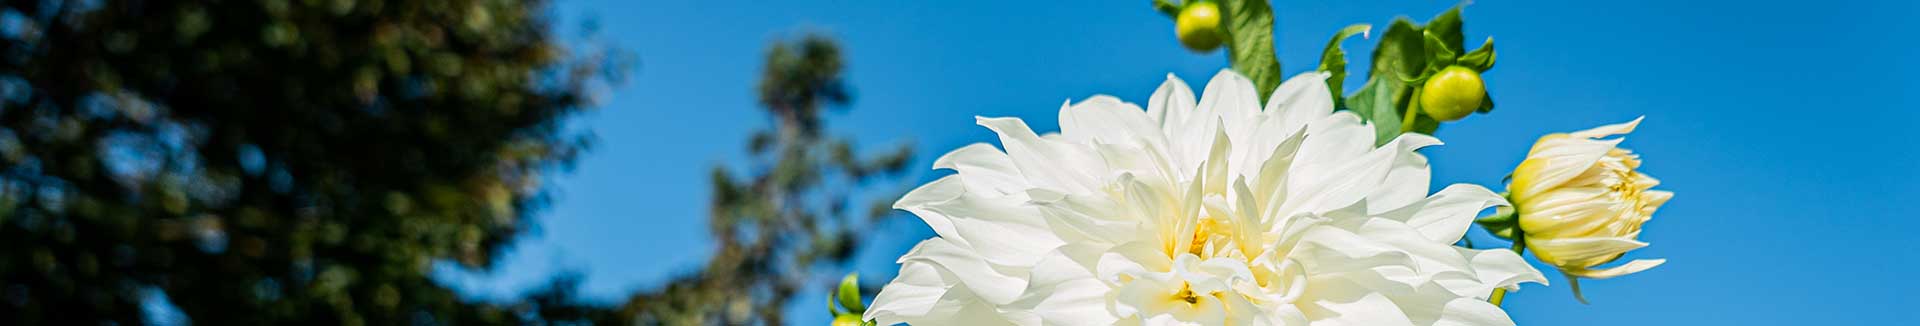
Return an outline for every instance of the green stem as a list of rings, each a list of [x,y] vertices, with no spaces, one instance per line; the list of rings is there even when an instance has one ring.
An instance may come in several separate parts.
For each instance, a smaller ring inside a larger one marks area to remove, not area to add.
[[[1525,247],[1525,243],[1524,232],[1516,227],[1514,231],[1514,240],[1511,248],[1515,253],[1524,255]],[[1501,305],[1507,292],[1505,288],[1496,288],[1489,297],[1489,302],[1497,306]]]
[[[1420,87],[1415,87],[1411,98],[1408,102],[1407,110],[1401,122],[1400,133],[1406,133],[1411,132],[1414,127],[1414,123],[1420,110],[1419,104],[1419,100],[1422,91]]]

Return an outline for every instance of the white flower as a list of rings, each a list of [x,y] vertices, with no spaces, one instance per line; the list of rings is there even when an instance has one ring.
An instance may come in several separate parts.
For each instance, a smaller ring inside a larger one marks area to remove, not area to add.
[[[1664,259],[1635,260],[1612,268],[1594,269],[1596,266],[1618,260],[1625,252],[1649,245],[1636,240],[1642,226],[1658,208],[1674,195],[1669,191],[1649,190],[1660,182],[1636,170],[1642,161],[1632,151],[1617,147],[1623,138],[1599,139],[1631,132],[1642,119],[1566,134],[1553,134],[1541,137],[1514,173],[1509,189],[1519,215],[1519,222],[1526,244],[1540,260],[1556,267],[1571,277],[1602,279],[1644,271],[1664,263]]]
[[[1375,149],[1374,129],[1349,112],[1334,112],[1324,73],[1306,73],[1282,84],[1262,110],[1248,79],[1224,70],[1211,80],[1198,104],[1185,83],[1171,76],[1153,95],[1146,110],[1104,95],[1062,107],[1059,134],[1038,135],[1017,118],[978,118],[978,123],[998,133],[1005,153],[989,144],[970,144],[941,157],[934,166],[959,172],[915,189],[895,205],[920,217],[937,233],[900,258],[900,275],[880,292],[866,316],[883,324],[948,325],[1107,325],[1111,324],[1282,325],[1513,325],[1503,310],[1482,300],[1493,288],[1517,288],[1517,283],[1545,281],[1513,251],[1454,248],[1478,212],[1507,202],[1482,186],[1452,185],[1429,197],[1427,160],[1413,150],[1439,143],[1432,137],[1409,133]]]

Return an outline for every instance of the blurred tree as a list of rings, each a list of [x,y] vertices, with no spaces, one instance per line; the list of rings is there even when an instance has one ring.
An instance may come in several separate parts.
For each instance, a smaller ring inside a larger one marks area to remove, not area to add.
[[[772,117],[772,129],[756,131],[747,147],[753,159],[746,176],[738,176],[723,166],[712,169],[713,191],[709,222],[711,236],[718,246],[703,269],[669,280],[664,287],[631,297],[625,308],[642,324],[687,325],[783,325],[783,309],[804,286],[831,290],[839,275],[815,271],[847,264],[862,235],[855,232],[892,213],[890,205],[900,194],[883,189],[887,180],[897,181],[913,153],[910,146],[902,145],[868,158],[859,158],[850,140],[825,135],[821,114],[824,109],[843,108],[853,98],[841,75],[844,65],[837,45],[830,39],[813,34],[794,41],[776,43],[768,53],[758,89],[760,102]],[[818,302],[824,298],[801,298],[799,302]],[[848,208],[865,198],[867,205]],[[880,191],[884,195],[860,197]]]
[[[427,275],[433,264],[450,263],[485,269],[504,245],[532,225],[530,215],[543,204],[539,175],[565,167],[584,143],[584,135],[566,131],[563,120],[591,106],[590,90],[618,81],[622,64],[602,51],[571,52],[552,35],[544,1],[261,0],[257,1],[8,0],[0,10],[0,325],[142,324],[145,308],[163,296],[195,323],[206,325],[517,324],[618,321],[618,310],[574,303],[567,278],[518,302],[491,304],[466,301]]]

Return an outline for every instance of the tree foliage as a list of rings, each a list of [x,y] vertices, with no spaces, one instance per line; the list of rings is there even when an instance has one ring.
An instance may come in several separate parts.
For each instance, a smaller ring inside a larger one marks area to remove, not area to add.
[[[590,88],[619,79],[618,62],[595,52],[573,53],[551,34],[544,1],[293,1],[11,0],[0,9],[0,324],[139,324],[155,289],[195,323],[210,325],[303,324],[524,324],[613,318],[616,311],[573,303],[567,281],[513,304],[470,303],[427,276],[433,264],[452,262],[472,268],[489,268],[495,253],[532,225],[530,217],[543,203],[539,175],[565,167],[584,144],[583,135],[567,132],[561,122],[591,105]]]
[[[889,204],[900,196],[886,187],[888,180],[897,180],[912,154],[911,148],[903,145],[863,158],[848,139],[827,135],[821,114],[825,110],[845,107],[853,98],[841,75],[844,65],[837,45],[829,38],[814,35],[775,44],[768,52],[758,91],[760,101],[772,119],[772,128],[756,132],[747,146],[753,160],[745,174],[716,166],[712,171],[713,194],[709,219],[710,235],[717,247],[703,268],[668,281],[664,287],[632,297],[625,306],[640,323],[675,325],[784,325],[783,309],[804,288],[832,289],[834,274],[815,271],[847,264],[861,239],[857,232],[874,221],[892,214]],[[853,206],[867,198],[866,206]],[[878,192],[885,195],[862,197]]]

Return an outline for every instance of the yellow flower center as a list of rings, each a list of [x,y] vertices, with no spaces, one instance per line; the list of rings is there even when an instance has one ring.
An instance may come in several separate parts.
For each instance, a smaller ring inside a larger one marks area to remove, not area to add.
[[[1192,289],[1190,283],[1183,281],[1182,282],[1181,290],[1175,293],[1174,298],[1185,302],[1189,304],[1197,304],[1199,300],[1199,296]]]

